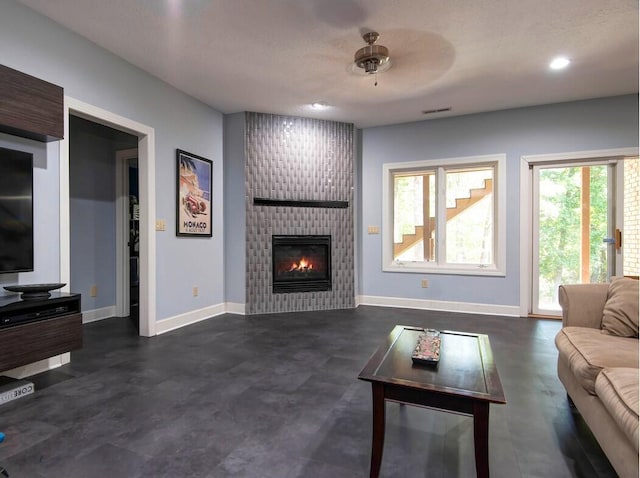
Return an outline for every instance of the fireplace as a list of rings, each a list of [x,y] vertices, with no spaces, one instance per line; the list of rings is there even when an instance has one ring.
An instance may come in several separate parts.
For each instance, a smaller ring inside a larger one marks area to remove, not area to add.
[[[331,290],[331,236],[306,235],[302,236],[288,235],[273,235],[272,240],[272,271],[273,293],[321,291]]]

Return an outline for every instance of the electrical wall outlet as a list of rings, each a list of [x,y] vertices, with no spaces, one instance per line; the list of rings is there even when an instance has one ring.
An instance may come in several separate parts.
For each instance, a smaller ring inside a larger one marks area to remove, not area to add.
[[[422,279],[421,282],[421,287],[423,288],[427,288],[429,287],[429,283],[428,279]]]
[[[157,221],[156,219],[156,231],[166,231],[166,221],[162,219],[158,219]]]
[[[92,285],[90,289],[90,296],[92,297],[96,297],[97,295],[97,287],[96,285]]]
[[[199,287],[195,286],[193,288],[193,296],[196,297],[198,296],[198,288]]]

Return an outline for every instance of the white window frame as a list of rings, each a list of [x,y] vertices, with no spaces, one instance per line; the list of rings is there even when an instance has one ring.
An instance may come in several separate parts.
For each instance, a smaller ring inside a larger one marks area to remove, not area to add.
[[[489,155],[395,163],[383,163],[383,182],[382,187],[383,213],[382,222],[383,272],[394,272],[494,276],[506,276],[506,154],[494,154]],[[491,166],[495,167],[494,188],[494,264],[488,265],[445,263],[445,248],[438,245],[446,244],[446,227],[442,227],[442,223],[439,217],[444,209],[445,193],[443,184],[439,183],[437,191],[436,240],[437,260],[433,262],[419,261],[393,261],[394,174],[425,170],[438,170],[441,183],[443,182],[443,173],[446,169],[457,168],[477,168],[483,166]]]

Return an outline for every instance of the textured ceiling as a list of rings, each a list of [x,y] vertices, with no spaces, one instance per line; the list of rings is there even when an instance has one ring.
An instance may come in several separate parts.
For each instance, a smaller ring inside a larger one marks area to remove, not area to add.
[[[638,92],[638,0],[185,0],[19,0],[26,5],[224,113],[252,111],[315,117],[355,123],[359,128],[477,112]],[[351,65],[355,51],[365,45],[360,34],[373,29],[380,33],[379,43],[389,48],[393,63],[391,70],[379,75],[377,87],[373,77],[352,74]],[[554,73],[546,67],[551,59],[561,53],[572,59],[570,69]],[[451,106],[452,112],[425,116],[422,111]],[[321,113],[311,109],[309,103],[323,101],[331,107]]]

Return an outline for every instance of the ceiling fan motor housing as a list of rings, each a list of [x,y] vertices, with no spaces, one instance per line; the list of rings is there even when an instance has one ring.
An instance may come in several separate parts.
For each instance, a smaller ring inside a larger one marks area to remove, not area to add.
[[[379,68],[389,61],[389,51],[385,46],[375,44],[379,36],[378,32],[369,32],[362,36],[363,38],[368,45],[360,49],[355,53],[354,62],[360,68],[364,69],[366,74],[373,74],[377,72]]]

